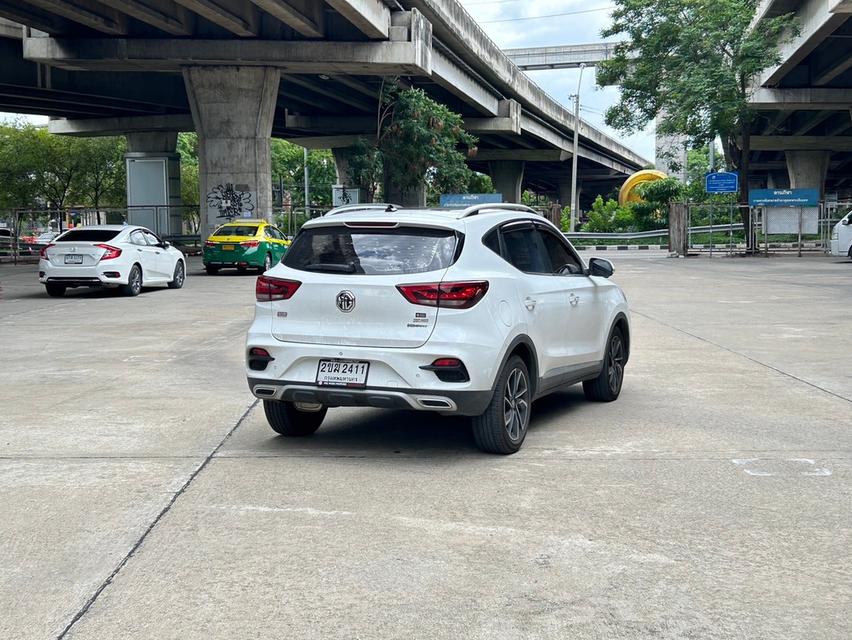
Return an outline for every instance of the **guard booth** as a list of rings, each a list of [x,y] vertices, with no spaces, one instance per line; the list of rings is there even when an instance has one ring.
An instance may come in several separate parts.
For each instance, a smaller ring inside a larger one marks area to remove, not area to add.
[[[752,211],[754,247],[762,240],[764,245],[764,252],[768,254],[771,236],[796,237],[797,255],[801,258],[804,236],[820,237],[820,193],[818,189],[756,189],[750,191],[749,202]]]

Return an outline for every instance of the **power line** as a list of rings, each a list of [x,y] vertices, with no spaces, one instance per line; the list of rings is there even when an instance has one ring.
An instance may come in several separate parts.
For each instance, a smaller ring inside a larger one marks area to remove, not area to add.
[[[544,19],[582,14],[586,14],[595,12],[606,11],[615,8],[614,4],[591,9],[539,16],[523,17],[487,21],[480,22],[480,24],[493,24]]]

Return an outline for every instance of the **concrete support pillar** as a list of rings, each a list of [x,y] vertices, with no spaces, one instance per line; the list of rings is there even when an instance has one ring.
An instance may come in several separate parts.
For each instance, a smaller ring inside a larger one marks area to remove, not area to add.
[[[790,184],[789,173],[784,170],[770,170],[767,175],[767,188],[772,189],[790,189]]]
[[[564,169],[559,170],[564,172],[559,177],[557,187],[557,195],[559,202],[563,208],[571,205],[572,185],[572,170],[571,163],[574,160],[564,163]],[[579,177],[578,180],[578,195],[580,191]]]
[[[821,200],[824,195],[825,183],[831,156],[831,151],[789,150],[785,152],[791,188],[814,188],[819,190]]]
[[[525,165],[524,161],[504,160],[494,161],[489,163],[490,173],[495,190],[503,195],[503,201],[509,203],[520,203],[522,198],[522,187]]]
[[[127,151],[125,155],[127,183],[127,222],[147,227],[162,235],[182,234],[183,217],[181,208],[180,157],[176,152],[177,132],[135,132],[126,134],[127,142]],[[121,220],[98,220],[102,222],[113,223]]]
[[[391,174],[386,164],[384,172],[385,179],[383,185],[383,201],[387,203],[400,205],[407,207],[422,208],[426,206],[426,188],[425,183],[414,189],[403,190],[394,185],[386,178]]]
[[[199,140],[199,153],[201,218],[200,233],[205,239],[214,227],[229,218],[271,219],[272,206],[270,141],[281,71],[273,68],[228,66],[224,67],[189,67],[184,70],[184,78],[192,114]]]
[[[353,187],[350,171],[350,161],[355,150],[351,147],[333,148],[332,152],[337,175],[337,184],[349,187]]]

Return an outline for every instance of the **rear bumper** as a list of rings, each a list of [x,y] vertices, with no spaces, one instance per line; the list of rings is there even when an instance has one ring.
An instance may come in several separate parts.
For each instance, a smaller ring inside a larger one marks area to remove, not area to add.
[[[362,389],[331,388],[296,382],[280,381],[248,377],[248,385],[253,394],[260,399],[317,404],[332,407],[373,407],[377,408],[426,411],[467,416],[478,416],[485,412],[492,397],[492,391],[445,391],[386,388],[375,387]]]
[[[93,266],[73,267],[57,267],[42,259],[39,263],[39,282],[45,284],[50,283],[63,284],[70,287],[85,286],[89,287],[106,286],[116,286],[128,283],[130,268],[106,263],[99,263]]]
[[[258,247],[248,249],[238,248],[233,251],[224,251],[220,249],[213,249],[205,248],[202,254],[203,264],[206,266],[231,267],[242,266],[263,267],[266,251]]]

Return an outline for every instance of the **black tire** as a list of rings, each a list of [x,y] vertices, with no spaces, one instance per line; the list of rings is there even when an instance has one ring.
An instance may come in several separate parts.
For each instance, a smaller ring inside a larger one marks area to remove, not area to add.
[[[303,437],[315,433],[322,423],[327,413],[327,406],[316,412],[302,411],[296,408],[293,403],[273,400],[263,400],[264,410],[269,424],[274,431],[281,435],[288,437]]]
[[[175,269],[172,281],[168,282],[168,287],[172,289],[179,289],[183,287],[185,280],[185,268],[183,260],[178,260]]]
[[[139,295],[142,288],[142,272],[141,267],[136,263],[131,269],[128,279],[128,284],[119,286],[122,295],[134,297]]]
[[[219,271],[219,267],[218,266],[210,265],[205,265],[205,269],[207,274],[212,276],[213,275],[217,275]]]
[[[272,267],[273,262],[271,254],[267,253],[264,260],[264,265],[258,269],[261,274],[269,271]]]
[[[46,283],[45,288],[48,296],[53,297],[63,297],[66,291],[66,286],[61,284],[55,283]]]
[[[591,401],[606,402],[613,402],[619,397],[623,383],[627,354],[626,346],[621,329],[615,328],[609,338],[605,355],[603,367],[597,378],[583,382],[583,388],[587,399]]]
[[[532,389],[527,366],[521,358],[515,355],[510,358],[498,378],[493,397],[486,411],[472,420],[473,433],[477,445],[483,452],[506,455],[516,453],[523,444],[529,425],[532,401]]]

